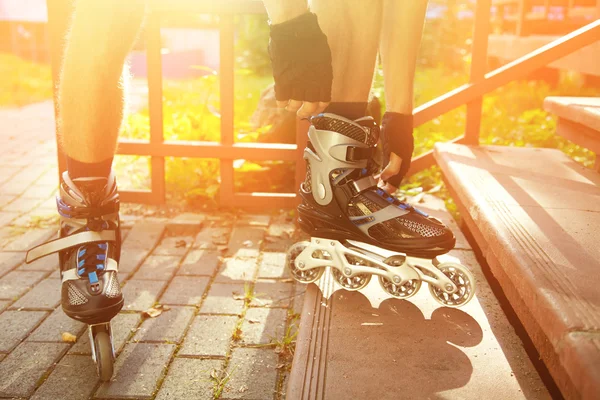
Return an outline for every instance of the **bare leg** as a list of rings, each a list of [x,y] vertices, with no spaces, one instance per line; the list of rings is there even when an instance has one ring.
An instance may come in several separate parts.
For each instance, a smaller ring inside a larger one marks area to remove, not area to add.
[[[396,0],[383,0],[383,12],[380,51],[383,67],[387,111],[408,114],[412,114],[413,104],[413,89],[416,61],[419,49],[427,5],[427,0],[400,1]]]
[[[377,55],[381,24],[381,1],[351,0],[311,0],[311,10],[316,13],[323,31],[327,36],[332,53],[333,74],[332,103],[363,103],[365,107],[369,97]]]
[[[389,162],[381,173],[381,186],[390,193],[394,192],[408,170],[413,151],[412,124],[414,78],[417,58],[420,44],[427,6],[427,0],[398,1],[394,0],[384,0],[380,51],[383,68],[386,103],[386,115],[383,120],[383,135],[390,148]]]
[[[135,39],[144,15],[144,2],[140,0],[105,0],[101,1],[79,0],[76,4],[75,13],[70,31],[67,38],[67,44],[59,87],[59,100],[60,130],[63,148],[68,157],[79,162],[96,163],[112,159],[116,148],[117,138],[123,118],[125,77],[128,71],[123,66],[126,57]]]

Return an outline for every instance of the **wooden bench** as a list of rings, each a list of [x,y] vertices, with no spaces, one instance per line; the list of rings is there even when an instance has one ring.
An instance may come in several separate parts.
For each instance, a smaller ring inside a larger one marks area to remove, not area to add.
[[[553,113],[558,116],[557,133],[562,136],[578,145],[585,147],[596,153],[596,170],[600,172],[600,138],[600,98],[596,97],[547,97],[544,102],[544,109]]]
[[[436,145],[435,156],[443,172],[466,226],[471,232],[489,266],[565,398],[600,399],[600,174],[578,164],[558,150],[488,146],[469,146],[444,143]]]

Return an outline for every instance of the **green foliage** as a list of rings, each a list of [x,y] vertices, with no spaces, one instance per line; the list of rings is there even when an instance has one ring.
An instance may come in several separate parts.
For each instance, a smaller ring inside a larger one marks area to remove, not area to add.
[[[33,63],[22,59],[12,54],[0,53],[0,96],[0,107],[5,106],[22,106],[36,102],[52,98],[52,79],[50,67],[47,65]]]
[[[267,14],[262,15],[247,15],[238,17],[238,26],[236,45],[236,56],[235,60],[237,68],[249,70],[258,75],[263,76],[271,74],[271,67],[270,60],[267,48],[268,48],[269,28]]]

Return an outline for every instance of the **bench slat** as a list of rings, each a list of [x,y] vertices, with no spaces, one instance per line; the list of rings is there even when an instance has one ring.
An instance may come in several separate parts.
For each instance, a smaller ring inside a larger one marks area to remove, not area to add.
[[[530,332],[533,340],[553,375],[558,374],[564,369],[579,393],[600,393],[600,350],[597,345],[600,332],[600,175],[579,165],[558,150],[488,146],[474,147],[452,144],[438,144],[434,154],[455,194],[455,199],[468,214],[467,218],[478,232],[475,236],[486,257],[490,261],[492,272],[506,276],[526,308],[519,316],[531,315],[550,343],[551,350]],[[592,338],[570,341],[567,335],[578,332],[592,332]],[[554,357],[558,357],[561,365],[553,371]],[[583,371],[585,365],[598,365],[595,369]],[[554,376],[559,386],[564,379]],[[495,267],[503,270],[494,272]]]

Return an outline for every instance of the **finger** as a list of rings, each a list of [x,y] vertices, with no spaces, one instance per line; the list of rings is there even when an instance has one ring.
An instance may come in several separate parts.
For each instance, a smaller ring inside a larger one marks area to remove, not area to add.
[[[280,100],[276,101],[278,109],[279,108],[284,108],[288,105],[289,101],[290,100],[278,101]]]
[[[302,106],[298,111],[297,113],[298,117],[302,118],[306,118],[311,116],[315,114],[318,107],[318,103],[312,102],[304,102]]]
[[[299,100],[290,100],[290,101],[286,108],[289,111],[293,112],[297,112],[300,108],[302,106],[303,102]]]
[[[400,170],[402,162],[402,159],[394,153],[390,153],[390,160],[388,164],[385,168],[381,173],[381,179],[386,181],[393,176],[397,174]]]
[[[330,103],[331,102],[319,102],[318,109],[317,107],[316,114],[318,114],[323,113],[327,107]]]
[[[387,193],[392,194],[394,194],[397,190],[397,188],[391,184],[390,183],[386,183],[384,187],[384,189]]]

